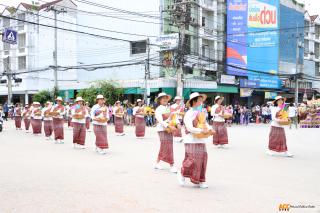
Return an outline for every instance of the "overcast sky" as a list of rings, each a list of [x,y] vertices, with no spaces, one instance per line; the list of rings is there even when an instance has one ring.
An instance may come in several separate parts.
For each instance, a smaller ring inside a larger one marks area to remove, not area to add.
[[[297,0],[306,4],[306,9],[307,9],[311,15],[318,14],[320,15],[320,0]],[[33,1],[29,0],[0,0],[0,4],[16,6],[21,2],[25,2],[30,3]],[[97,0],[92,0],[90,1],[97,2],[103,3],[105,1]],[[43,3],[45,2],[43,1],[49,1],[47,0],[41,0],[38,2]],[[4,7],[0,5],[0,9],[2,10],[3,8]],[[79,4],[76,2],[75,2],[75,3]],[[33,0],[35,1],[37,0]]]

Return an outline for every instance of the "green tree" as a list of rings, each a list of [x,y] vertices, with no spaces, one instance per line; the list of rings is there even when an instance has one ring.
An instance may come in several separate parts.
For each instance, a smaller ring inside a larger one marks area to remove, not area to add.
[[[47,101],[51,101],[52,99],[52,97],[50,91],[46,90],[41,90],[43,91],[40,91],[33,96],[33,101],[38,102],[42,104],[46,103]]]
[[[113,104],[118,100],[122,100],[123,98],[123,89],[119,87],[119,86],[112,82],[104,81],[99,81],[94,85],[89,88],[83,89],[79,91],[78,96],[79,97],[81,97],[91,105],[91,106],[95,104],[97,94],[102,94],[106,99],[106,104]]]

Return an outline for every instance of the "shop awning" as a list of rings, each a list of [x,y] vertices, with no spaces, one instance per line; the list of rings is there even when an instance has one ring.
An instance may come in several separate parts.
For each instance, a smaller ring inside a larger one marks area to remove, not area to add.
[[[183,91],[183,95],[185,99],[189,98],[189,96],[192,92],[209,93],[239,93],[238,87],[234,86],[218,85],[219,86],[215,89],[209,88],[185,88]]]

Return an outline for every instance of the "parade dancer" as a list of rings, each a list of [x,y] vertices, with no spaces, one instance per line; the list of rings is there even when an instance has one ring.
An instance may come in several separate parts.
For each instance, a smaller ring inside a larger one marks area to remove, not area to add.
[[[84,105],[84,99],[83,101],[82,97],[77,97],[76,101],[76,105],[72,108],[71,112],[72,116],[73,130],[73,140],[74,148],[86,149],[85,148],[86,128],[85,124],[86,122],[86,117],[88,117],[88,113],[87,109]]]
[[[33,134],[36,136],[40,135],[42,131],[42,117],[41,104],[38,102],[34,102],[31,114],[32,120],[31,124],[33,129]]]
[[[178,180],[181,186],[185,186],[185,178],[190,178],[190,181],[198,187],[203,188],[208,188],[208,185],[206,183],[207,153],[206,148],[206,143],[209,143],[211,141],[210,137],[214,132],[209,125],[206,120],[206,116],[202,109],[203,103],[206,99],[206,95],[197,93],[192,93],[189,100],[186,105],[191,108],[189,108],[184,117],[184,123],[186,130],[186,134],[184,138],[185,148],[185,157],[181,169],[181,173],[178,173]]]
[[[56,100],[56,105],[54,105],[51,109],[50,115],[52,116],[53,120],[53,125],[54,137],[55,143],[63,144],[64,142],[64,118],[63,118],[66,112],[66,110],[64,106],[63,105],[63,100],[61,97],[57,97]]]
[[[279,117],[279,113],[283,110],[285,103],[285,99],[281,96],[277,96],[274,101],[274,106],[271,110],[272,116],[271,129],[269,135],[269,144],[267,154],[272,155],[279,154],[288,157],[293,157],[293,155],[292,154],[288,152],[288,148],[287,148],[285,131],[283,126],[282,123],[286,121]]]
[[[184,106],[182,103],[181,105],[182,99],[180,96],[176,96],[174,99],[175,103],[172,105],[171,106],[171,112],[175,113],[179,122],[180,126],[182,123],[184,112]],[[174,141],[178,142],[182,142],[183,141],[181,128],[177,128],[176,131],[173,132]]]
[[[108,146],[107,131],[107,123],[109,119],[109,113],[108,108],[105,104],[105,100],[103,96],[104,95],[98,95],[96,99],[97,104],[93,106],[91,111],[91,115],[93,122],[93,127],[96,138],[96,142],[95,143],[96,147],[96,151],[101,154],[107,154],[106,150],[110,147]]]
[[[219,148],[226,148],[226,146],[228,143],[228,136],[227,129],[225,123],[225,117],[224,119],[225,109],[223,105],[222,107],[222,103],[224,99],[224,98],[220,96],[216,96],[215,99],[215,104],[211,109],[211,114],[213,118],[213,128],[216,133],[213,137],[213,144],[217,146]]]
[[[86,124],[85,122],[86,128],[86,129],[89,133],[90,131],[90,127],[91,119],[90,115],[91,109],[89,106],[89,102],[86,102],[85,106],[88,112],[88,114],[86,118]]]
[[[177,131],[177,128],[180,128],[178,119],[174,116],[175,114],[170,112],[170,107],[167,106],[171,98],[171,96],[164,93],[160,93],[155,100],[159,106],[157,108],[155,112],[155,116],[158,123],[157,125],[157,129],[160,140],[160,147],[158,157],[156,162],[155,169],[162,169],[162,166],[160,165],[160,161],[167,162],[170,166],[170,172],[177,173],[177,169],[174,165],[173,142],[173,132]]]
[[[145,127],[146,125],[144,117],[145,115],[144,111],[144,107],[141,99],[137,99],[137,103],[135,107],[133,109],[133,114],[135,117],[135,133],[137,138],[143,138],[145,135]]]
[[[45,106],[42,110],[42,112],[43,122],[45,135],[47,140],[51,140],[51,138],[53,131],[53,120],[51,115],[50,114],[52,107],[52,105],[50,101],[46,102]]]
[[[29,133],[30,123],[31,116],[31,112],[29,108],[29,106],[30,105],[26,104],[24,109],[23,112],[23,119],[25,127],[26,134],[27,133]]]
[[[124,114],[124,110],[122,106],[120,101],[116,101],[115,105],[113,109],[114,118],[115,130],[116,134],[117,132],[117,136],[121,136],[125,135],[124,130],[124,119],[123,121]]]
[[[21,126],[22,120],[22,112],[20,103],[16,103],[15,106],[14,110],[14,114],[15,124],[16,130],[22,130]]]

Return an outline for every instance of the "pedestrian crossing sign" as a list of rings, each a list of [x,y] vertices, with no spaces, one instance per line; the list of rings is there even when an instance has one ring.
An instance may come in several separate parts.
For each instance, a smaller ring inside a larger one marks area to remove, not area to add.
[[[3,37],[2,41],[8,43],[13,44],[17,44],[17,31],[10,29],[5,29],[4,34],[3,32]]]

